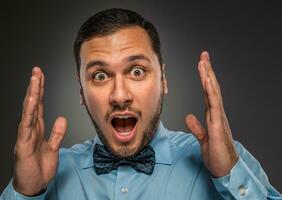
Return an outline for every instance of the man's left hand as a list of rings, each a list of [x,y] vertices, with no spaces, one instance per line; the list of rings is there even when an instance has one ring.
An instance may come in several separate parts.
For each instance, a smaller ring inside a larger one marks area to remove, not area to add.
[[[203,89],[205,101],[205,114],[207,129],[202,126],[200,122],[195,116],[191,114],[187,115],[185,121],[188,128],[192,131],[193,135],[197,138],[199,142],[201,147],[202,155],[205,165],[214,177],[221,177],[229,174],[231,169],[236,163],[238,159],[231,132],[225,112],[221,94],[220,87],[213,70],[210,61],[208,52],[201,52],[200,60],[198,65],[198,69]]]

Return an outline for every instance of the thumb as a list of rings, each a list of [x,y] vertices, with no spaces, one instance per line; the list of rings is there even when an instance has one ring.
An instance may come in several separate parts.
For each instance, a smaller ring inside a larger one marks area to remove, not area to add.
[[[188,129],[190,129],[192,133],[197,139],[201,144],[207,136],[205,128],[202,126],[200,122],[194,115],[190,114],[185,117],[185,123]]]
[[[51,134],[48,141],[49,145],[50,146],[52,150],[57,151],[63,139],[67,129],[67,122],[66,118],[62,117],[58,117],[55,122],[53,126]]]

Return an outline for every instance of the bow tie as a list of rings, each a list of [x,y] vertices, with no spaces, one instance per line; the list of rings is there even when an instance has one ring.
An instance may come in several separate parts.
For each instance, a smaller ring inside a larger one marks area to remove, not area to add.
[[[154,168],[155,162],[155,153],[152,147],[151,146],[147,146],[140,151],[136,155],[124,158],[120,158],[114,155],[107,149],[102,145],[96,144],[94,149],[94,153],[93,157],[94,161],[94,166],[95,170],[98,175],[111,172],[112,170],[117,169],[118,166],[123,165],[129,165],[134,169],[139,172],[146,173],[144,174],[151,175],[152,173]]]

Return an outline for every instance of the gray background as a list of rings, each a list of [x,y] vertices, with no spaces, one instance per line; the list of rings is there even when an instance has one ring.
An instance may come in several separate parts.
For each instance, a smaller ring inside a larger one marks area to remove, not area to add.
[[[0,52],[1,60],[1,93],[0,132],[1,136],[0,145],[0,192],[7,185],[12,175],[13,167],[13,147],[15,143],[21,111],[22,102],[28,82],[31,69],[34,65],[40,65],[46,75],[46,94],[45,98],[47,135],[56,116],[65,115],[69,122],[68,131],[63,146],[70,146],[75,143],[81,142],[94,136],[94,130],[83,107],[79,105],[79,89],[76,79],[75,66],[72,54],[72,46],[76,32],[84,20],[97,11],[112,7],[119,7],[133,9],[152,21],[158,29],[161,37],[163,54],[167,66],[166,70],[169,87],[169,94],[166,98],[162,118],[163,122],[168,128],[178,130],[186,130],[184,123],[184,118],[187,113],[194,113],[204,122],[204,105],[200,83],[196,67],[201,50],[208,50],[221,86],[226,110],[233,133],[235,139],[240,141],[261,163],[268,174],[271,182],[278,190],[282,191],[281,173],[282,163],[281,158],[282,150],[281,146],[282,100],[281,88],[282,82],[281,76],[282,72],[281,50],[282,44],[282,6],[276,1],[255,1],[251,2],[225,1],[213,1],[209,3],[201,1],[197,3],[174,1],[95,1],[47,1],[23,0],[19,1],[1,2],[0,26],[1,42]]]

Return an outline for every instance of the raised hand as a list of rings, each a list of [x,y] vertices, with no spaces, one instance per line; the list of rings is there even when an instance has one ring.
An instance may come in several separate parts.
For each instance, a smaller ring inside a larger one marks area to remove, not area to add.
[[[50,137],[48,141],[45,139],[44,132],[43,104],[44,86],[44,75],[40,68],[36,67],[32,69],[32,74],[25,98],[23,104],[23,108],[21,120],[18,129],[18,135],[14,151],[15,157],[14,163],[15,169],[14,167],[13,185],[16,191],[25,195],[30,196],[40,193],[54,177],[56,173],[58,162],[58,149],[66,131],[67,125],[66,119],[62,117],[58,117],[54,123]]]
[[[220,87],[217,80],[211,65],[208,52],[202,52],[200,57],[200,61],[198,65],[198,69],[204,93],[206,110],[205,114],[207,129],[204,128],[199,121],[195,116],[191,114],[187,115],[185,120],[187,127],[191,130],[193,134],[198,140],[201,146],[202,155],[204,162],[206,166],[214,177],[219,177],[227,175],[238,160],[238,156],[234,145],[232,135],[225,112],[221,94]]]

